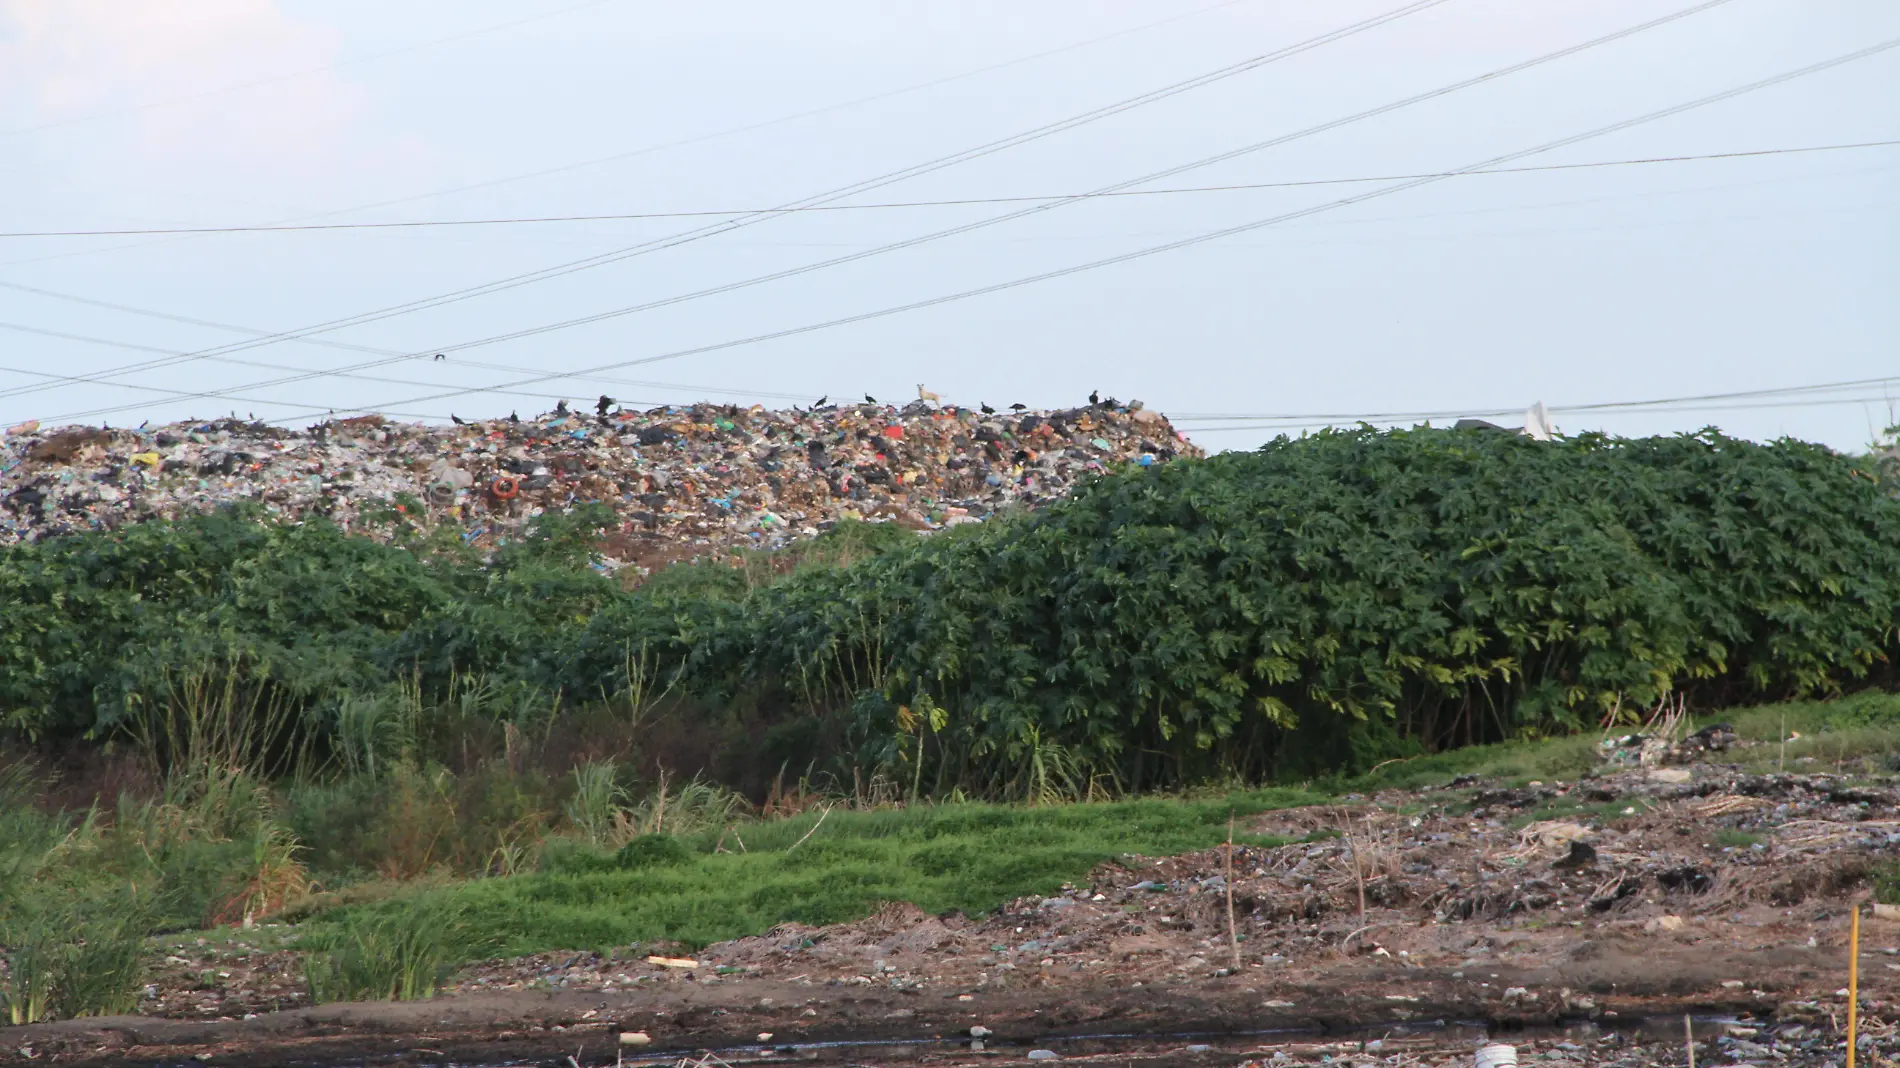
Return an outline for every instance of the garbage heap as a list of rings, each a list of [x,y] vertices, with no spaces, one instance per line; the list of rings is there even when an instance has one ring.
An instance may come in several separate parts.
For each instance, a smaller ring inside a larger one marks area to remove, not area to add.
[[[655,566],[727,547],[775,548],[849,517],[896,522],[920,531],[979,521],[1006,506],[1056,500],[1088,476],[1120,463],[1146,465],[1203,454],[1154,410],[1112,401],[1061,411],[990,413],[917,402],[901,408],[871,404],[783,410],[703,404],[635,411],[612,408],[604,399],[598,409],[437,425],[397,422],[375,415],[324,422],[299,431],[234,418],[128,429],[20,424],[0,436],[0,545],[204,511],[248,500],[287,520],[317,515],[370,535],[383,528],[364,520],[397,507],[419,523],[455,523],[468,543],[491,549],[515,537],[534,515],[596,501],[612,505],[620,524],[602,547],[607,568]]]

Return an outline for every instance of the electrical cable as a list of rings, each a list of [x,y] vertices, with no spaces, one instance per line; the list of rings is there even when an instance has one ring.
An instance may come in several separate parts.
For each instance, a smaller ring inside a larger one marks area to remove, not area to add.
[[[1755,411],[1868,404],[1890,399],[1882,396],[1869,396],[1806,401],[1774,402],[1728,405],[1695,405],[1647,408],[1628,408],[1595,413],[1603,415],[1681,414],[1737,411]],[[1290,420],[1268,423],[1250,423],[1183,428],[1194,433],[1205,433],[1294,429],[1368,423],[1431,422],[1427,419],[1362,417],[1357,418]],[[1522,408],[1503,410],[1476,410],[1443,414],[1437,418],[1485,418],[1522,414]],[[1565,414],[1569,409],[1558,407],[1546,407],[1552,415]]]
[[[1313,206],[1077,265],[863,313],[637,359],[593,366],[574,372],[555,372],[501,384],[505,388],[561,379],[573,374],[595,373],[702,354],[831,329],[1017,288],[1189,247],[1427,185],[1445,179],[1434,177],[1417,179]],[[1544,153],[1714,104],[1863,59],[1900,46],[1900,38],[1893,39],[1646,114],[1475,163],[1461,170],[1481,169]],[[407,399],[393,403],[409,405],[461,396],[480,390],[454,390]],[[565,324],[555,324],[543,329],[560,329]],[[518,332],[508,337],[527,336],[528,332]],[[98,413],[77,413],[77,417]]]
[[[0,280],[0,287],[36,295],[124,313],[201,327],[259,336],[267,335],[268,331],[163,312]],[[780,392],[628,379],[605,376],[589,376],[586,380],[610,385],[649,389],[672,389],[695,393],[707,393],[797,401],[808,400],[809,394]],[[4,328],[149,352],[180,355],[178,351],[62,333],[15,324],[0,323]],[[348,343],[322,338],[299,339],[307,344],[357,352],[408,358],[408,354],[401,351]],[[513,374],[529,373],[527,368],[462,359],[454,362],[456,367],[492,370]],[[248,366],[267,367],[279,366],[259,362],[230,360],[222,357],[206,357],[213,362],[241,363]],[[298,370],[290,367],[277,367],[281,370]]]
[[[816,271],[1018,219],[1084,200],[1096,194],[1130,188],[1334,129],[1507,76],[1685,18],[1730,1],[1706,0],[1693,6],[1529,59],[1388,103],[1212,156],[1106,186],[1093,192],[1027,208],[892,243],[735,282],[543,326],[441,348],[445,352],[486,345],[651,310]],[[323,377],[322,371],[234,387],[244,389],[265,388]],[[340,369],[351,371],[379,365],[385,361],[368,361]],[[1463,172],[1446,172],[1423,176],[1422,181],[1453,177]],[[89,411],[72,415],[78,417],[108,413]],[[0,391],[0,397],[23,391]]]
[[[421,220],[301,225],[271,225],[143,229],[0,232],[0,239],[56,238],[143,235],[272,233],[494,226],[613,221],[633,221],[743,215],[779,210],[785,214],[946,207],[1244,191],[1397,181],[1428,177],[1468,177],[1736,159],[1900,146],[1900,139],[1837,144],[1586,162],[1468,172],[1435,172],[1154,189],[818,206],[788,209],[751,208],[676,212],[516,217],[456,220]]]
[[[1050,57],[1226,8],[1247,0],[1223,0],[1217,3],[1133,27],[959,73],[808,110],[767,119],[688,138],[530,172],[376,202],[289,218],[284,223],[331,217],[400,204],[409,203],[538,178],[734,136],[806,118],[876,102]],[[138,242],[130,244],[1,263],[1,267],[164,244],[169,242]]]
[[[177,351],[163,348],[0,321],[0,329],[50,338],[166,355],[179,355]],[[439,384],[398,378],[353,373],[342,376],[354,380],[432,389]],[[240,366],[286,371],[298,371],[303,369],[263,362],[225,357],[213,357],[214,362]],[[114,387],[169,394],[174,397],[197,397],[191,391],[159,388],[118,381],[107,384]],[[498,394],[545,400],[563,400],[567,397],[557,394],[497,389]],[[1,370],[59,381],[71,380],[72,376],[0,366]],[[253,404],[270,404],[276,402],[234,396],[227,398]],[[521,368],[503,368],[517,374]],[[471,366],[464,362],[458,366]]]
[[[99,373],[99,378],[174,364],[190,357],[224,354],[372,322],[485,295],[675,247],[781,217],[785,209],[831,202],[999,152],[1213,83],[1374,28],[1449,0],[1413,0],[1405,5],[1330,32],[1108,105],[972,148],[764,211],[652,240],[629,247],[480,285],[270,336],[203,350],[181,359],[153,361]],[[40,391],[40,386],[0,391],[0,397]],[[1694,11],[1730,1],[1707,0]]]
[[[1796,386],[1678,396],[1639,401],[1610,402],[1549,408],[1552,411],[1581,412],[1656,405],[1781,396],[1797,394],[1900,385],[1900,376],[1875,377]],[[1369,415],[1378,418],[1420,418],[1451,417],[1473,414],[1467,409],[1370,413],[1310,413],[1288,414],[1266,413],[1183,413],[1171,416],[1171,420],[1272,420],[1302,418],[1321,419],[1351,419]],[[1488,414],[1508,414],[1519,409],[1490,409]]]

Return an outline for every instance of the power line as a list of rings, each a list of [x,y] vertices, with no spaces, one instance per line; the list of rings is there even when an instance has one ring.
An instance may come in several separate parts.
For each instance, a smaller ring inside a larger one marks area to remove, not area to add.
[[[1627,166],[1736,159],[1900,146],[1900,139],[1838,144],[1598,161],[1466,172],[1434,172],[1134,190],[814,206],[788,209],[750,208],[672,212],[513,217],[451,220],[415,220],[354,223],[197,227],[136,229],[0,232],[0,239],[57,238],[109,236],[313,232],[653,220],[702,217],[722,217],[773,212],[785,214],[928,208],[1245,191],[1399,181],[1423,178],[1481,176],[1596,169]]]
[[[572,372],[555,372],[503,384],[508,387],[557,380],[573,375],[618,369],[718,351],[855,324],[1047,281],[1209,242],[1423,186],[1444,179],[1424,177],[1306,208],[1094,261],[910,303],[728,341],[699,346],[635,360],[618,361]],[[1477,162],[1461,170],[1476,170],[1493,167],[1676,115],[1837,67],[1900,46],[1898,37],[1868,47],[1679,104],[1528,148]],[[396,403],[408,405],[460,396],[479,390],[456,390],[410,398]]]
[[[294,217],[282,221],[291,222],[331,217],[458,194],[553,175],[708,142],[889,99],[1084,48],[1233,6],[1247,0],[1223,0],[1214,4],[1136,26],[959,73],[836,103],[668,142],[548,168],[330,211]],[[0,263],[0,267],[141,247],[162,242],[135,243]]]
[[[201,327],[265,337],[268,331],[163,312],[0,280],[0,287],[36,295],[124,313]],[[780,392],[628,379],[604,376],[591,376],[583,380],[619,386],[649,389],[670,389],[690,392],[800,401],[809,399],[809,394]],[[58,332],[16,324],[0,323],[1,328],[166,355],[190,355],[178,351]],[[300,339],[308,344],[350,351],[408,358],[410,353],[319,338]],[[530,369],[518,366],[459,359],[453,362],[456,367],[499,371],[512,374],[530,373]],[[208,360],[284,370],[301,370],[262,362],[232,360],[219,357],[204,357]]]
[[[1443,413],[1429,418],[1392,418],[1372,416],[1345,418],[1290,419],[1281,421],[1193,427],[1182,428],[1197,434],[1205,433],[1296,429],[1365,423],[1428,422],[1439,419],[1500,417],[1523,413],[1522,408],[1506,409],[1482,409]],[[1816,400],[1718,405],[1693,405],[1625,408],[1595,413],[1601,415],[1681,414],[1738,411],[1752,411],[1868,404],[1888,400],[1880,395]],[[1548,407],[1551,414],[1562,414],[1571,409]]]
[[[573,163],[360,206],[326,214],[344,214],[478,190],[624,160],[676,148],[690,146],[889,99],[1070,52],[1204,15],[1249,0],[1223,0],[1209,5],[1142,24],[967,71],[861,97],[709,133]]]
[[[1116,191],[1159,180],[1331,130],[1484,83],[1636,34],[1720,5],[1730,0],[1706,0],[1680,11],[1428,91],[1216,155],[1105,186],[1092,193],[1027,208],[869,249],[722,285],[533,328],[444,347],[437,351],[459,351],[633,314],[833,267],[1048,211],[1102,193]],[[263,388],[323,377],[320,371],[304,375],[252,384],[235,388]],[[375,365],[381,361],[370,361],[343,368],[349,371]],[[76,413],[74,417],[105,414],[104,410]],[[1429,179],[1454,176],[1450,172]]]
[[[1318,36],[1101,107],[978,146],[760,212],[488,283],[307,327],[200,351],[179,359],[153,361],[98,373],[97,378],[175,364],[183,360],[238,351],[372,322],[485,295],[687,244],[781,217],[786,209],[833,202],[995,153],[1174,96],[1374,28],[1443,3],[1448,0],[1413,0],[1405,5]],[[40,391],[41,386],[0,391],[0,397]],[[1707,0],[1701,7],[1714,6],[1729,0]]]
[[[1581,413],[1643,408],[1658,405],[1679,405],[1699,402],[1762,398],[1900,385],[1900,376],[1877,377],[1795,386],[1677,396],[1639,401],[1608,402],[1548,407],[1552,413]],[[1215,421],[1249,421],[1399,419],[1453,418],[1476,415],[1506,415],[1518,412],[1523,408],[1495,409],[1444,409],[1433,411],[1334,413],[1180,413],[1169,416],[1172,422]]]
[[[0,329],[61,340],[167,355],[182,355],[177,351],[157,347],[0,321]],[[433,389],[439,383],[434,383],[356,373],[346,373],[339,376],[354,380]],[[283,371],[299,371],[303,369],[257,361],[214,356],[215,362],[231,365]],[[201,394],[186,390],[165,389],[117,381],[107,384],[113,387],[164,393],[176,397],[202,398]],[[75,377],[10,367],[0,367],[0,370],[62,382],[70,381]],[[497,389],[495,393],[544,400],[562,400],[564,396],[556,394]],[[234,396],[226,398],[252,404],[271,404],[276,402]],[[520,373],[521,368],[503,368]],[[307,406],[320,411],[325,406]]]

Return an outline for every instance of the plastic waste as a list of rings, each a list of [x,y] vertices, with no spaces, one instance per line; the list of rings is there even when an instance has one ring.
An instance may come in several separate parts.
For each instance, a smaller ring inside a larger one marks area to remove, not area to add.
[[[443,426],[398,422],[375,415],[322,422],[299,431],[241,419],[194,420],[135,429],[15,424],[0,441],[0,545],[156,518],[173,518],[247,500],[290,522],[320,515],[349,530],[381,536],[373,517],[390,510],[431,525],[454,524],[475,549],[491,550],[518,536],[537,515],[592,501],[611,507],[617,527],[598,547],[606,567],[648,567],[735,547],[774,549],[853,517],[926,531],[981,521],[1005,507],[1051,501],[1102,470],[1202,455],[1157,413],[1136,403],[995,414],[916,401],[903,407],[867,404],[784,410],[705,404],[475,421]]]

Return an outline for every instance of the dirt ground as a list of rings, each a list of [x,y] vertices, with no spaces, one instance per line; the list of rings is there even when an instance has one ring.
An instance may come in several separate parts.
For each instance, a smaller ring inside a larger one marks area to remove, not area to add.
[[[177,1062],[188,1057],[238,1066],[353,1061],[606,1063],[630,1058],[703,1064],[795,1059],[855,1063],[1047,1059],[1220,1064],[1466,1064],[1484,1041],[1513,1042],[1526,1062],[1587,1065],[1685,1064],[1684,1015],[1691,1015],[1700,1064],[1819,1065],[1843,1061],[1850,912],[1870,895],[1869,874],[1900,859],[1900,787],[1885,775],[1754,774],[1709,763],[1686,769],[1631,769],[1578,781],[1505,788],[1476,781],[1268,814],[1243,831],[1293,840],[1274,849],[1247,845],[1164,859],[1130,858],[1053,897],[1022,899],[982,919],[931,916],[896,904],[862,922],[817,929],[795,925],[703,949],[687,967],[587,954],[543,955],[464,968],[446,995],[425,1003],[308,1007],[292,954],[204,944],[170,954],[140,1015],[0,1029],[0,1063]],[[1900,1060],[1900,924],[1869,917],[1862,931],[1859,989],[1861,1065]]]

